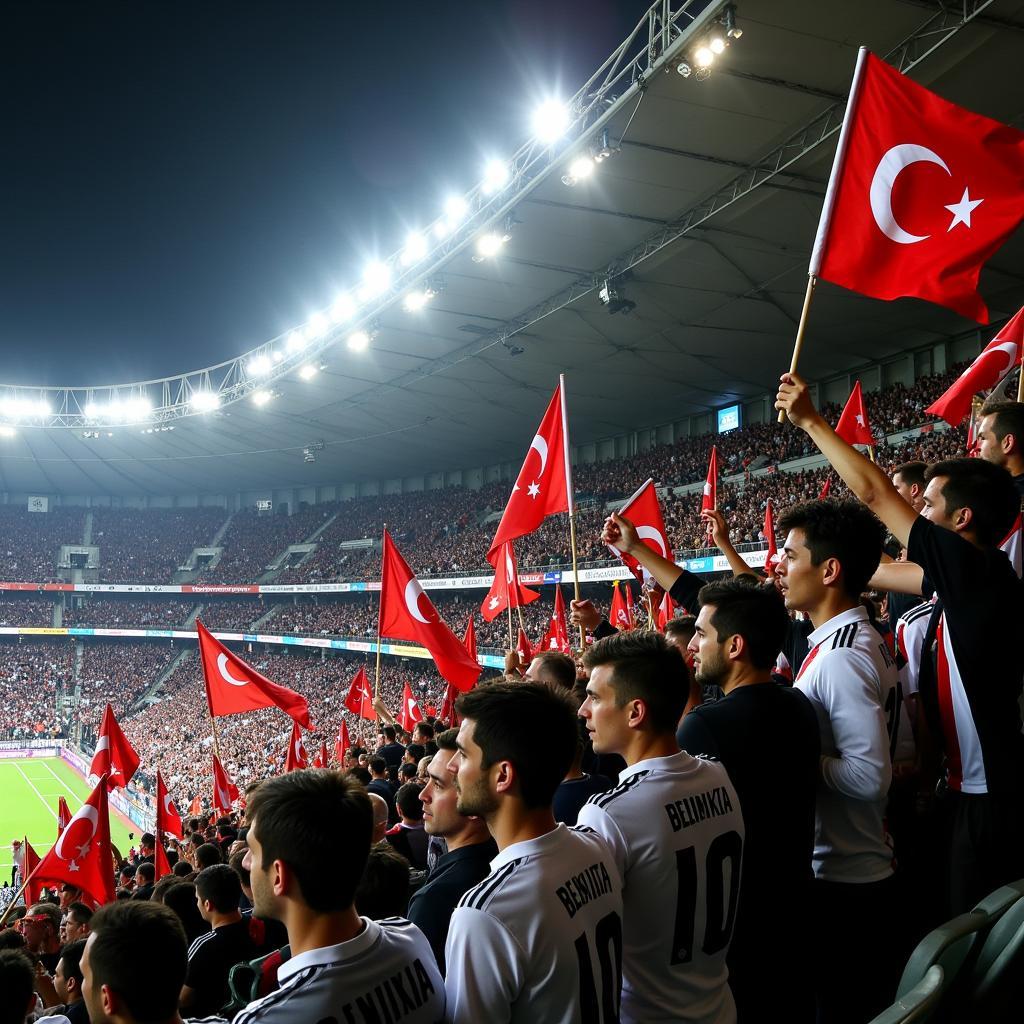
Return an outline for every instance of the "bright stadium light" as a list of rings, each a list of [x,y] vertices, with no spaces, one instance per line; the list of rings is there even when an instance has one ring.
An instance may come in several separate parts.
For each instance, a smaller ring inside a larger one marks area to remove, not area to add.
[[[215,410],[220,406],[220,397],[216,392],[204,390],[205,391],[195,391],[192,395],[190,402],[193,409],[197,412],[203,413]]]
[[[329,326],[329,322],[326,316],[321,312],[315,312],[309,319],[307,326],[307,335],[310,339],[322,336],[327,330]]]
[[[9,425],[0,425],[0,438],[4,438],[8,439],[17,436],[17,432],[15,428]]]
[[[482,235],[477,239],[476,246],[476,251],[478,259],[474,257],[476,261],[493,257],[498,254],[505,243],[509,238],[493,231]]]
[[[566,174],[562,176],[562,183],[568,186],[574,186],[579,182],[591,176],[595,168],[595,162],[593,157],[588,154],[584,154],[574,159],[570,165]]]
[[[253,392],[252,397],[254,404],[260,407],[265,406],[274,397],[272,392],[264,390],[260,390]]]
[[[372,261],[365,269],[363,275],[363,282],[359,295],[364,301],[376,297],[384,292],[390,287],[391,279],[391,272],[389,267],[381,261]]]
[[[411,266],[426,256],[428,251],[428,242],[425,236],[418,232],[410,232],[400,256],[400,260],[403,266]]]
[[[250,376],[262,376],[270,372],[273,367],[273,363],[270,357],[265,354],[261,354],[250,360],[246,367]]]
[[[286,350],[291,354],[302,350],[306,344],[306,338],[301,330],[293,330],[288,335],[286,341]]]
[[[719,55],[723,53],[726,47],[726,41],[720,36],[716,35],[709,40],[708,47],[715,55]]]
[[[318,373],[319,367],[314,364],[305,364],[298,371],[300,378],[305,381],[309,381]]]
[[[408,312],[419,312],[436,294],[433,289],[426,287],[426,288],[414,290],[406,294],[403,300],[403,308]]]
[[[510,180],[510,170],[507,163],[492,158],[485,166],[482,187],[484,194],[491,195],[501,190]]]
[[[532,133],[537,140],[550,144],[564,135],[570,124],[570,113],[565,104],[556,99],[549,99],[540,104],[535,110],[532,117]]]
[[[452,228],[458,225],[464,218],[468,210],[468,205],[465,199],[461,196],[453,196],[448,197],[445,203],[445,216]]]
[[[357,309],[355,303],[349,295],[343,292],[336,297],[331,307],[330,312],[331,319],[336,323],[340,323],[351,318]]]
[[[371,340],[370,334],[364,330],[358,330],[350,335],[347,340],[347,346],[351,352],[363,352],[369,347]]]
[[[10,419],[43,419],[50,415],[50,407],[44,399],[36,400],[18,397],[7,397],[0,400],[0,415]]]
[[[711,48],[703,44],[694,51],[694,60],[698,68],[708,68],[714,63],[715,55]]]

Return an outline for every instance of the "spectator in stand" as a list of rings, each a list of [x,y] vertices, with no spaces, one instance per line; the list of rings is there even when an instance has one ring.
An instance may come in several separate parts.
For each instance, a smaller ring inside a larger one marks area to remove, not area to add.
[[[34,1015],[37,999],[34,989],[34,972],[32,962],[24,952],[14,949],[0,949],[0,990],[4,997],[0,1004],[0,1024],[26,1024],[30,1014]]]
[[[30,907],[22,920],[22,927],[28,951],[41,962],[48,974],[53,975],[60,957],[60,945],[59,934],[62,915],[58,907],[51,903],[36,903]]]
[[[426,869],[428,837],[424,828],[423,813],[423,806],[420,799],[422,784],[411,780],[400,787],[395,797],[399,820],[386,834],[386,838],[393,848],[407,860],[412,868],[419,871]]]
[[[371,781],[367,788],[370,793],[375,794],[385,801],[388,809],[388,822],[393,825],[397,822],[397,811],[395,807],[395,791],[387,778],[387,764],[383,757],[376,755],[369,760],[369,769],[371,776]]]
[[[48,1008],[45,1012],[52,1015],[40,1019],[37,1024],[46,1024],[47,1020],[54,1024],[59,1024],[62,1015],[71,1024],[90,1024],[88,1013],[82,994],[82,981],[81,960],[86,942],[85,938],[66,943],[62,948],[61,955],[54,976],[54,985],[59,1001],[57,1005]]]
[[[402,975],[409,1011],[403,1019],[409,1024],[435,1024],[446,1017],[444,988],[425,937],[412,923],[398,921],[378,923],[359,916],[353,905],[354,894],[368,857],[372,827],[372,811],[367,793],[337,772],[298,771],[268,780],[254,792],[246,813],[249,821],[247,868],[251,874],[256,914],[281,920],[287,928],[292,957],[278,970],[279,991],[252,1003],[235,1018],[235,1024],[293,1024],[296,1020],[354,1017],[357,1002],[371,1000],[377,987],[394,997],[394,978]]]
[[[90,923],[94,912],[83,902],[73,902],[68,906],[64,924],[65,942],[73,942],[87,937],[90,930]]]

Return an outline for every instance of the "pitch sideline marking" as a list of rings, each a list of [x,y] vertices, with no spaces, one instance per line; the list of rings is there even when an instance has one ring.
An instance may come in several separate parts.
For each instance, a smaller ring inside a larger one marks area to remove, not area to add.
[[[19,772],[32,789],[55,820],[58,818],[57,812],[52,809],[33,782],[25,773],[16,761],[12,762]]]

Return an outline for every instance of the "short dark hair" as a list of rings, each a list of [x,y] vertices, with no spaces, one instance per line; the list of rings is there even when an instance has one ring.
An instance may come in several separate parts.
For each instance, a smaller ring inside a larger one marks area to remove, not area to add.
[[[653,729],[662,734],[675,733],[689,696],[689,680],[686,666],[677,649],[661,633],[633,631],[615,634],[597,642],[584,653],[583,661],[589,670],[607,664],[613,669],[610,681],[617,705],[621,707],[631,700],[641,700],[647,709]]]
[[[923,491],[926,481],[926,475],[927,465],[924,461],[914,460],[900,464],[894,468],[892,476],[900,476],[904,482],[909,486],[919,486]]]
[[[79,939],[63,946],[61,950],[60,957],[64,964],[63,972],[65,979],[75,979],[81,985],[83,978],[80,965],[82,955],[87,939]]]
[[[198,846],[195,853],[195,857],[198,868],[201,870],[212,865],[223,863],[223,856],[219,846],[213,843],[205,842]]]
[[[941,492],[946,505],[946,512],[958,508],[969,508],[972,513],[973,531],[979,543],[985,547],[993,548],[999,545],[1009,532],[1021,508],[1021,500],[1011,475],[1002,467],[978,458],[944,460],[929,466],[926,475],[927,481],[940,477],[946,480]]]
[[[681,639],[688,643],[695,633],[696,623],[696,617],[692,615],[681,615],[668,620],[663,631],[665,636],[671,640]]]
[[[140,847],[144,847],[155,848],[155,838],[153,834],[147,832],[140,835]]]
[[[244,862],[247,852],[245,849],[238,849],[229,857],[229,864],[231,868],[237,875],[243,888],[251,888],[251,879],[250,872],[244,866]]]
[[[528,809],[537,809],[550,806],[555,792],[570,768],[577,745],[576,705],[545,683],[498,681],[477,686],[456,700],[456,713],[474,722],[474,740],[482,751],[482,766],[486,769],[499,760],[510,760],[515,766],[520,798]]]
[[[425,755],[424,745],[417,743],[409,743],[406,748],[406,754],[412,758],[414,762],[418,763],[418,761]]]
[[[417,765],[407,762],[403,762],[398,768],[398,776],[411,780],[416,777],[418,770]]]
[[[200,871],[195,880],[197,894],[201,900],[210,902],[218,913],[227,913],[238,910],[241,893],[241,884],[238,874],[227,864],[214,864]]]
[[[382,732],[387,742],[394,742],[396,737],[396,730],[394,726],[390,725],[385,725],[382,730]]]
[[[347,909],[352,904],[356,886],[365,866],[373,830],[373,811],[369,796],[363,787],[339,772],[327,770],[301,770],[267,780],[253,796],[247,808],[248,816],[262,850],[261,860],[265,865],[277,860],[285,861],[294,873],[303,899],[310,908],[321,914]]]
[[[368,762],[369,770],[373,773],[381,775],[386,773],[387,763],[383,757],[374,755]]]
[[[23,1024],[34,989],[34,974],[33,963],[27,954],[18,949],[2,949],[0,953],[0,989],[4,994],[4,999],[0,1007],[0,1024]]]
[[[364,787],[368,786],[372,779],[370,773],[367,769],[357,765],[347,771],[348,775]]]
[[[422,820],[423,814],[423,805],[419,798],[420,793],[423,788],[423,784],[416,781],[411,781],[402,785],[398,790],[395,796],[396,805],[401,815],[412,820]]]
[[[187,876],[192,874],[194,870],[191,864],[184,860],[179,860],[172,868],[172,873],[179,878]]]
[[[546,677],[543,681],[563,687],[567,690],[572,690],[576,682],[576,665],[572,658],[562,652],[553,650],[547,650],[536,653],[534,660],[541,662],[541,670]]]
[[[153,863],[148,861],[143,861],[137,866],[136,873],[136,877],[137,881],[141,881],[145,878],[145,884],[152,883],[155,878],[155,868]]]
[[[709,620],[717,632],[718,641],[723,642],[728,636],[741,635],[746,643],[751,663],[758,669],[770,669],[775,663],[784,643],[789,627],[789,619],[783,600],[774,586],[748,582],[743,579],[732,579],[709,584],[701,588],[698,598],[701,607],[710,605],[715,608]]]
[[[75,901],[68,905],[67,912],[68,917],[73,916],[79,924],[89,924],[94,913],[90,907],[83,902]]]
[[[1007,400],[986,402],[981,409],[981,417],[993,416],[992,430],[997,440],[1001,443],[1007,435],[1012,435],[1018,447],[1024,452],[1024,403]]]
[[[27,944],[23,934],[19,931],[12,927],[6,927],[0,930],[0,950],[24,950]],[[9,919],[13,922],[17,915],[15,911]]]
[[[457,743],[458,729],[448,729],[436,734],[435,738],[438,749],[444,751],[457,752]]]
[[[799,503],[786,510],[779,519],[779,529],[783,534],[797,528],[803,531],[813,566],[817,566],[829,558],[836,558],[841,568],[840,584],[846,596],[852,600],[858,600],[876,570],[880,561],[885,531],[880,521],[864,504],[852,499],[839,500],[818,500]]]
[[[122,901],[104,905],[98,910],[91,921],[90,970],[94,990],[98,991],[101,985],[107,985],[118,994],[133,1017],[142,1020],[162,1020],[176,1013],[187,970],[187,946],[185,933],[177,916],[164,905],[150,901]],[[155,964],[160,965],[158,970],[148,969]]]
[[[366,863],[354,895],[354,903],[359,914],[377,920],[393,917],[405,917],[408,909],[410,882],[410,866],[407,860],[385,842],[373,847],[369,852]]]
[[[426,721],[421,721],[415,724],[414,732],[418,729],[425,740],[433,739],[435,736],[435,731],[432,725]]]

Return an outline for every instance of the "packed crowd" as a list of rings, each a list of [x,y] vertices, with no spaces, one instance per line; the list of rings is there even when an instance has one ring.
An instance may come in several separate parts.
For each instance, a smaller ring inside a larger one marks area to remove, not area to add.
[[[181,627],[194,609],[195,603],[188,600],[131,595],[119,598],[99,598],[91,596],[74,604],[69,600],[63,611],[63,625],[69,627],[102,627],[106,628],[139,627],[170,629]]]
[[[105,705],[110,702],[116,714],[122,715],[157,677],[179,651],[168,641],[91,641],[83,645],[83,652],[78,679],[82,700],[82,721],[84,726],[94,727],[99,724]]]
[[[5,596],[0,597],[0,626],[34,626],[45,627],[53,625],[54,606],[52,599],[44,598]]]
[[[74,686],[75,643],[63,638],[28,641],[5,641],[0,644],[0,739],[22,739],[41,734],[62,734],[66,724],[56,713],[57,691]]]
[[[149,580],[169,583],[177,571],[184,566],[194,548],[207,546],[227,517],[226,510],[218,507],[167,510],[159,509],[137,510],[120,508],[112,509],[99,507],[93,510],[92,544],[99,546],[101,554],[99,580],[111,583],[127,583]]]
[[[85,516],[85,509],[70,507],[53,507],[47,512],[31,512],[23,505],[0,505],[0,556],[3,560],[3,579],[18,581],[51,582],[59,580],[57,567],[61,546],[82,544]]]

